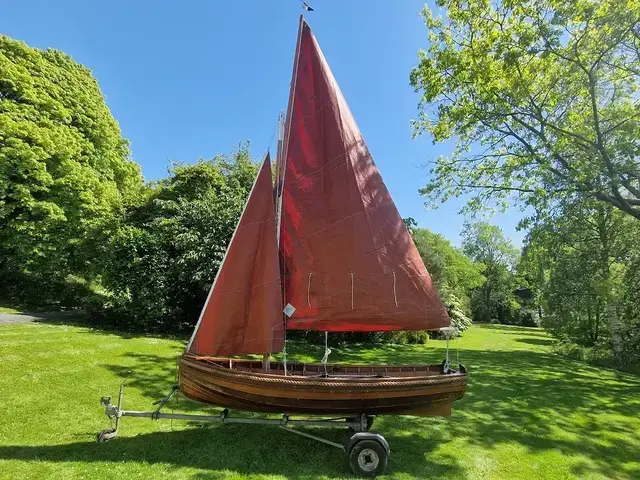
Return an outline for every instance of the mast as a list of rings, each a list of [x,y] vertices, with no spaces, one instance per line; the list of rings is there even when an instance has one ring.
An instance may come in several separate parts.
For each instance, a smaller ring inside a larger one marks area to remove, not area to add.
[[[280,223],[279,218],[279,207],[281,203],[281,198],[283,191],[283,174],[284,170],[283,166],[284,164],[283,155],[284,133],[285,125],[284,112],[281,111],[278,118],[277,139],[276,167],[275,184],[276,225],[277,225],[276,232],[276,238],[279,242],[279,227]]]
[[[290,84],[290,90],[287,108],[287,112],[283,132],[283,138],[282,149],[277,153],[281,153],[279,161],[278,168],[282,172],[279,178],[282,185],[278,203],[276,207],[277,227],[277,233],[278,245],[280,245],[282,205],[282,200],[284,192],[284,184],[287,160],[288,158],[288,148],[291,130],[291,121],[293,112],[294,96],[296,88],[301,43],[303,27],[305,23],[303,15],[300,15],[298,33],[294,57],[292,76]],[[283,288],[283,300],[285,300],[284,293]],[[284,271],[281,272],[284,276]]]
[[[279,256],[280,270],[282,282],[282,304],[286,305],[285,270],[285,260],[280,250],[282,225],[282,209],[284,193],[285,177],[287,168],[288,152],[288,148],[291,132],[294,98],[296,88],[301,44],[303,28],[305,24],[304,16],[300,14],[299,23],[290,87],[286,118],[283,131],[282,143],[278,143],[283,147],[279,149],[280,157],[280,162],[277,169],[282,172],[279,178],[281,184],[281,188],[276,207],[276,217],[277,221],[276,228],[277,241],[279,252]],[[283,358],[284,373],[287,374],[286,335],[287,315],[283,312],[282,316],[284,333]]]
[[[275,168],[275,205],[279,204],[282,193],[282,175],[283,171],[282,166],[282,151],[284,139],[284,114],[281,110],[278,117],[277,138],[277,144]],[[264,372],[270,372],[270,360],[271,352],[264,354],[262,362]],[[279,236],[279,229],[276,227],[276,241],[278,244]],[[280,225],[277,217],[276,219],[276,225]]]

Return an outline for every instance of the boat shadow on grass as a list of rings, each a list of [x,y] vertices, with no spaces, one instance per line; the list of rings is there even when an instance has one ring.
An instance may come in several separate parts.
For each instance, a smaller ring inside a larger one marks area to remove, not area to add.
[[[238,474],[251,475],[280,475],[292,479],[341,478],[348,477],[350,471],[346,455],[338,449],[288,433],[273,427],[229,424],[151,433],[128,437],[124,436],[104,444],[81,442],[52,446],[0,446],[0,459],[53,462],[135,462],[151,464],[168,464],[173,466],[202,470],[193,478],[210,479],[236,478]],[[386,438],[392,445],[393,452],[388,468],[395,473],[403,472],[416,478],[447,477],[461,472],[453,457],[443,456],[432,458],[428,453],[437,446],[437,439],[425,440],[419,436],[403,436],[399,438],[387,433]],[[345,431],[308,428],[304,430],[334,441],[340,441],[347,438]],[[405,453],[393,450],[393,443],[403,444],[403,450],[419,451],[423,457],[407,460]]]
[[[569,458],[565,468],[579,478],[594,474],[616,478],[640,478],[637,447],[640,442],[640,377],[597,368],[579,362],[567,361],[546,353],[521,351],[460,350],[460,357],[470,366],[468,391],[465,397],[454,404],[454,415],[449,418],[390,416],[378,418],[374,427],[389,441],[392,451],[388,471],[391,475],[402,474],[409,478],[464,478],[474,460],[469,455],[490,456],[505,443],[532,453],[555,452]],[[0,446],[0,458],[57,462],[119,462],[123,460],[151,464],[158,463],[203,470],[194,477],[201,480],[231,478],[233,474],[280,475],[293,479],[330,478],[346,477],[349,470],[346,457],[338,450],[268,426],[246,425],[210,425],[199,427],[183,423],[176,431],[166,431],[167,423],[156,432],[129,436],[136,431],[135,423],[149,420],[124,418],[121,437],[106,444],[83,441],[64,445],[40,446]],[[128,365],[102,365],[120,377],[129,369],[140,373],[130,377],[130,388],[138,399],[150,403],[167,392],[175,380],[175,359],[152,355],[130,354]],[[406,363],[435,362],[444,357],[444,349],[406,346],[386,346],[334,349],[335,360],[347,362]],[[344,440],[346,432],[334,429],[312,429],[319,435],[334,441]],[[184,411],[200,410],[202,405],[182,400],[175,408]],[[315,349],[305,349],[304,354],[316,354]],[[474,453],[464,452],[472,446]]]

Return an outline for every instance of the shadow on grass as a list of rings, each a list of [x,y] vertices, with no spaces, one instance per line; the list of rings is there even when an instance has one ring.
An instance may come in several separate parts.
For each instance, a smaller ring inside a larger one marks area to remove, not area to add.
[[[473,324],[479,328],[495,330],[507,331],[511,333],[517,332],[522,333],[526,333],[533,334],[538,333],[543,334],[544,330],[538,327],[529,327],[508,325],[494,324]]]
[[[95,318],[84,312],[80,311],[73,311],[71,312],[57,312],[35,313],[23,314],[33,317],[33,321],[37,323],[56,325],[64,325],[83,328],[96,332],[116,335],[124,339],[139,338],[154,338],[183,341],[186,345],[191,332],[175,333],[159,331],[153,332],[124,328],[122,324],[117,322],[106,320],[103,318]]]
[[[110,462],[119,463],[123,461],[167,464],[210,471],[202,472],[194,477],[199,479],[228,478],[230,472],[244,474],[281,475],[293,479],[302,479],[342,477],[350,471],[346,455],[337,449],[283,431],[273,427],[229,424],[167,432],[159,432],[129,437],[122,437],[105,444],[80,442],[56,446],[0,446],[0,459],[14,459],[26,461],[70,462]],[[404,436],[397,438],[391,433],[385,436],[391,444],[402,445],[402,450],[394,451],[389,463],[389,471],[408,474],[420,478],[438,478],[460,472],[454,458],[447,455],[432,459],[429,454],[437,445],[437,438],[425,440],[419,436]],[[305,430],[337,442],[346,441],[347,437],[346,431],[319,429],[315,428]],[[417,462],[415,458],[405,459],[407,452],[419,456],[421,461]]]
[[[517,342],[534,345],[538,345],[547,346],[551,345],[553,342],[553,340],[546,338],[519,338],[514,340]]]
[[[514,442],[532,451],[560,450],[564,455],[586,456],[590,462],[574,466],[573,473],[580,477],[593,473],[608,476],[615,472],[623,478],[640,478],[640,466],[629,471],[627,462],[638,456],[637,447],[640,443],[640,431],[634,430],[633,424],[614,420],[603,420],[602,414],[615,414],[636,419],[640,414],[640,378],[598,369],[576,362],[565,362],[553,355],[523,351],[511,352],[464,351],[464,357],[471,369],[467,396],[456,404],[458,421],[450,424],[452,435],[466,436],[470,443],[487,448],[506,442]],[[621,434],[613,441],[607,441],[615,428]]]

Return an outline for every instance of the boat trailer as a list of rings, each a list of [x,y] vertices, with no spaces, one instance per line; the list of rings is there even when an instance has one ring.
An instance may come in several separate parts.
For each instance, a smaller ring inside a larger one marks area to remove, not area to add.
[[[363,477],[372,477],[382,474],[386,467],[390,453],[389,445],[382,435],[368,431],[371,427],[375,417],[364,413],[357,417],[345,417],[308,420],[302,419],[293,419],[285,413],[280,419],[266,418],[246,418],[230,416],[229,409],[225,408],[217,415],[206,415],[171,413],[165,413],[160,411],[178,391],[178,386],[174,385],[166,397],[154,403],[158,407],[153,411],[136,411],[123,409],[124,386],[128,378],[128,374],[120,386],[117,405],[113,405],[111,396],[102,397],[100,403],[104,406],[107,417],[115,421],[114,428],[101,430],[97,437],[99,442],[106,442],[117,437],[122,417],[150,418],[154,420],[166,419],[191,421],[211,423],[235,423],[276,426],[286,431],[338,448],[347,454],[351,468],[354,474]],[[347,427],[351,435],[346,443],[338,443],[309,433],[294,429],[295,426]]]

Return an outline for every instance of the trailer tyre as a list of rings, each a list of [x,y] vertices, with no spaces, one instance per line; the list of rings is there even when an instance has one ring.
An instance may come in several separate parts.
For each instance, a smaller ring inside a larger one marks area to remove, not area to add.
[[[361,440],[354,444],[349,454],[349,460],[351,468],[354,474],[363,477],[374,477],[383,473],[386,468],[388,461],[388,452],[377,440]]]

